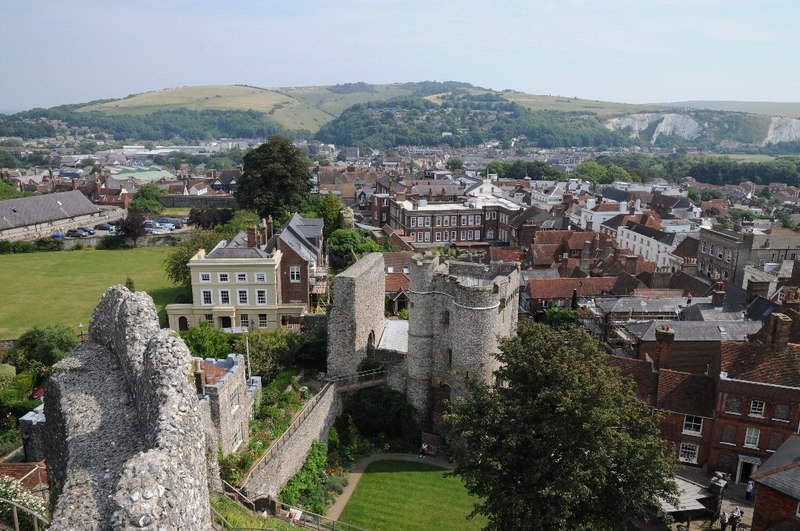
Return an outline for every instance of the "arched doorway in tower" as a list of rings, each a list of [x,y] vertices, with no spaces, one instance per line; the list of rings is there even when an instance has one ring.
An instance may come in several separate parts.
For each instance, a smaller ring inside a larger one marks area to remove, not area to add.
[[[375,335],[374,331],[375,330],[371,331],[368,337],[367,346],[367,356],[370,357],[374,354],[375,348]]]
[[[189,326],[188,324],[188,320],[185,316],[181,316],[180,318],[179,316],[178,323],[179,331],[184,331],[188,330]]]

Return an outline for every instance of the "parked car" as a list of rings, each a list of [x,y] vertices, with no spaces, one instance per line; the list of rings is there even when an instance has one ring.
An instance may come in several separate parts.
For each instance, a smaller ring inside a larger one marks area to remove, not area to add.
[[[66,236],[68,237],[81,238],[86,237],[88,234],[84,231],[81,229],[71,229],[66,232]]]
[[[179,218],[163,217],[156,219],[156,221],[165,226],[170,226],[174,229],[175,228],[181,228],[184,224],[183,220]]]
[[[95,225],[94,229],[108,231],[112,229],[113,225],[112,225],[108,223],[101,223],[97,225]]]
[[[80,227],[80,230],[82,230],[88,234],[89,235],[93,235],[95,234],[95,230],[93,228],[89,227]]]
[[[55,233],[51,235],[51,238],[56,239],[64,239],[65,237],[66,236],[62,233]]]

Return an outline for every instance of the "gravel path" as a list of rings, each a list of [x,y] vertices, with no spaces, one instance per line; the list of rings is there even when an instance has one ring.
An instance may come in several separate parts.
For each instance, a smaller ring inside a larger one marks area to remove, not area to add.
[[[453,469],[454,465],[448,462],[446,458],[441,457],[427,456],[422,458],[417,454],[395,453],[375,453],[356,462],[350,471],[349,476],[349,481],[342,494],[338,496],[335,502],[328,510],[326,516],[331,519],[338,520],[362,476],[364,471],[370,463],[378,461],[399,461],[420,462],[446,469]]]

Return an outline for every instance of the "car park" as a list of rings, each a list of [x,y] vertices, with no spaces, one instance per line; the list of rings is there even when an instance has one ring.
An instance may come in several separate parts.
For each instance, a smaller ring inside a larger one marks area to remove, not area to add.
[[[88,234],[84,231],[81,229],[71,229],[66,232],[66,237],[81,238],[86,237]]]

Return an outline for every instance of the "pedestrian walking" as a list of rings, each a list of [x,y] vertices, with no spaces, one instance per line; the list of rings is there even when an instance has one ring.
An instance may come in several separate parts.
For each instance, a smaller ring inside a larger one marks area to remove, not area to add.
[[[752,500],[753,490],[755,485],[753,481],[751,480],[749,481],[748,481],[745,488],[746,496],[746,500]]]
[[[733,515],[733,513],[729,519],[730,527],[731,531],[736,531],[738,527],[740,521],[740,517],[737,515]]]
[[[729,518],[726,512],[722,511],[719,516],[720,526],[721,531],[725,531],[727,530]]]

